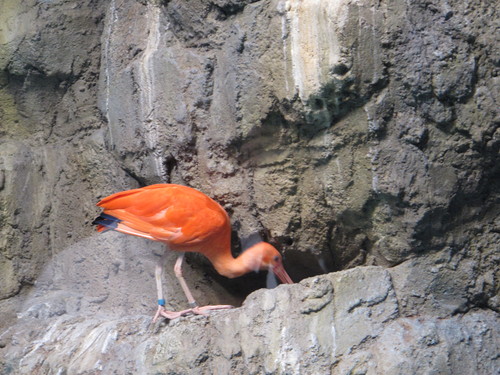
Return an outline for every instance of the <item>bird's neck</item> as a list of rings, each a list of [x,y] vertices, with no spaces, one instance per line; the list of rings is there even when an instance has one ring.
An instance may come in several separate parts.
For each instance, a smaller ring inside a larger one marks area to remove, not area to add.
[[[241,276],[252,271],[258,271],[261,264],[261,260],[257,253],[258,252],[257,245],[256,245],[242,252],[236,259],[232,256],[229,245],[224,251],[216,252],[213,254],[206,254],[218,273],[229,278],[233,278]]]

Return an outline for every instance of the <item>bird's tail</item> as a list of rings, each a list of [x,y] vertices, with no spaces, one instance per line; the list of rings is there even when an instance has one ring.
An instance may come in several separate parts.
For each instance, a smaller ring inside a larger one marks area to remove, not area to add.
[[[118,225],[122,220],[119,219],[111,215],[103,213],[101,213],[92,223],[92,224],[97,226],[97,231],[100,232],[104,232],[110,230],[116,230],[118,226]]]
[[[146,232],[130,227],[128,223],[123,220],[118,218],[114,216],[103,212],[100,216],[95,219],[92,224],[97,226],[97,232],[105,232],[109,230],[114,230],[119,232],[136,236],[153,240],[159,240]]]

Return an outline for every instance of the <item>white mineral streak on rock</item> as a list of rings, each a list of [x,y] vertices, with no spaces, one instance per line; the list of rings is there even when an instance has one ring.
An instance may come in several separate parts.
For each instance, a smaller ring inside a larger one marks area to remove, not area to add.
[[[112,0],[110,3],[109,14],[105,28],[104,37],[104,46],[102,59],[103,59],[104,76],[105,82],[104,114],[107,120],[108,125],[110,146],[113,147],[114,143],[113,138],[113,132],[110,115],[109,106],[110,99],[111,75],[110,69],[112,62],[110,57],[111,49],[111,41],[113,33],[113,28],[117,20],[117,14],[116,9],[115,0]]]
[[[333,321],[330,327],[332,338],[332,348],[331,355],[332,361],[334,361],[337,355],[337,344],[336,346],[337,340],[337,336],[336,331],[335,324]]]
[[[278,356],[278,361],[280,368],[280,373],[287,373],[300,374],[300,356],[301,358],[300,348],[296,348],[293,344],[297,341],[290,333],[288,328],[285,325],[281,330],[281,343]]]
[[[378,166],[378,158],[379,152],[376,148],[370,147],[367,156],[370,159],[372,175],[372,190],[376,193],[380,192],[379,191],[379,177],[377,172]]]
[[[290,0],[281,8],[286,10],[290,38],[290,49],[293,81],[300,98],[304,101],[320,89],[322,84],[329,81],[329,77],[332,67],[340,61],[340,47],[338,39],[338,31],[347,16],[345,5],[350,1],[344,0],[333,0],[329,1],[319,0],[302,1],[298,0]]]
[[[277,8],[278,12],[281,16],[281,36],[283,47],[282,45],[283,53],[284,69],[285,85],[285,89],[288,96],[289,93],[289,70],[288,63],[287,40],[289,35],[288,28],[287,12],[290,10],[289,1],[279,1]]]
[[[91,319],[77,326],[68,323],[67,318],[61,318],[52,322],[48,330],[40,340],[35,341],[33,347],[25,354],[20,362],[20,367],[23,373],[33,373],[33,371],[47,362],[52,363],[53,359],[62,364],[62,367],[58,373],[72,373],[76,374],[87,372],[92,373],[103,370],[108,364],[105,360],[105,356],[112,347],[113,355],[116,355],[118,333],[117,328],[121,321],[112,320],[106,321],[99,321]],[[48,346],[56,349],[50,356],[43,354]],[[65,349],[72,353],[70,357],[64,356]]]
[[[148,3],[147,20],[147,24],[149,28],[148,36],[145,49],[139,70],[140,100],[140,110],[142,114],[143,125],[145,130],[145,138],[148,148],[152,150],[155,166],[155,170],[158,176],[163,176],[165,173],[161,155],[161,149],[158,148],[159,139],[158,120],[155,113],[155,100],[157,94],[155,84],[157,79],[155,71],[155,55],[158,51],[161,36],[160,31],[160,8],[152,5]]]

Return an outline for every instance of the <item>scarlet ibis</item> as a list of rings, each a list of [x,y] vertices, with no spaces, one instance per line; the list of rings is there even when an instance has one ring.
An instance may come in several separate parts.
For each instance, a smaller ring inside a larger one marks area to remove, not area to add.
[[[162,289],[162,277],[165,254],[155,266],[155,274],[158,298],[158,309],[152,321],[156,321],[160,315],[168,319],[173,319],[190,313],[204,315],[211,310],[233,308],[229,305],[198,306],[182,274],[182,264],[185,252],[198,252],[207,257],[218,273],[229,278],[234,278],[253,271],[270,269],[284,283],[293,283],[283,266],[281,254],[269,243],[259,242],[245,251],[236,258],[232,256],[230,246],[231,228],[228,214],[218,203],[200,191],[189,187],[173,184],[157,184],[116,193],[101,200],[96,205],[105,209],[93,223],[99,232],[112,230],[164,243],[169,250],[179,252],[174,271],[189,303],[189,309],[176,312],[166,310]]]

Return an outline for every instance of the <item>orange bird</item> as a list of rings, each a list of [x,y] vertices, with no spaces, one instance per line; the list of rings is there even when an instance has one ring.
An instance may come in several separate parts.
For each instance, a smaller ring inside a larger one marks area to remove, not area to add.
[[[190,306],[189,309],[177,312],[166,310],[162,289],[162,277],[165,255],[162,256],[155,269],[155,274],[158,298],[158,309],[154,317],[153,322],[160,316],[171,319],[191,313],[204,315],[209,310],[232,308],[230,305],[198,306],[192,295],[182,274],[182,264],[185,252],[198,252],[204,254],[211,262],[219,274],[232,279],[252,271],[271,270],[284,283],[294,283],[284,269],[280,253],[271,245],[265,242],[260,242],[245,251],[236,258],[232,257],[230,246],[231,231],[229,218],[225,210],[215,201],[199,191],[189,187],[172,184],[157,184],[121,192],[108,196],[96,204],[105,210],[94,222],[99,232],[111,230],[162,242],[171,250],[180,252],[175,265],[174,270]]]

